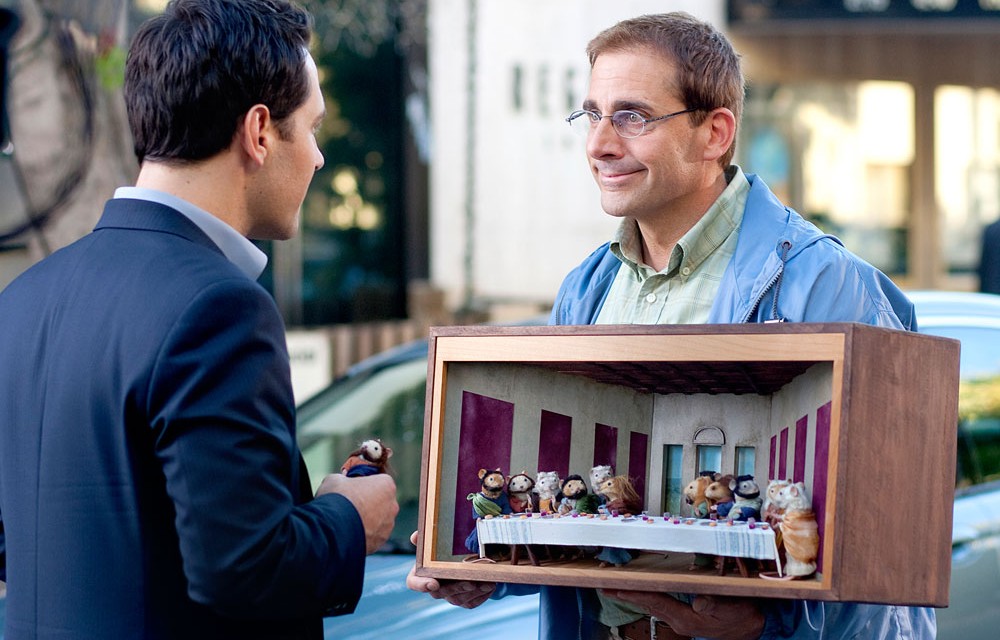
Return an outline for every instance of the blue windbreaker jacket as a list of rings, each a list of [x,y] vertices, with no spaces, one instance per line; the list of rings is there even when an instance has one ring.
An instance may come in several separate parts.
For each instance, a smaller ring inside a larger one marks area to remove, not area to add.
[[[779,201],[760,178],[749,173],[750,189],[734,256],[723,275],[708,323],[738,323],[777,320],[796,322],[859,322],[895,329],[917,330],[913,305],[888,277],[847,250],[837,238],[826,234]],[[932,640],[937,634],[933,608],[780,600],[766,602],[767,623],[761,639],[788,638],[799,640],[897,639]],[[553,307],[550,324],[594,324],[621,263],[604,243],[565,278]],[[562,587],[540,587],[539,639],[546,640],[572,640],[599,637],[600,627],[596,620],[599,604],[591,590]],[[499,584],[493,598],[537,592],[539,588],[527,585]]]

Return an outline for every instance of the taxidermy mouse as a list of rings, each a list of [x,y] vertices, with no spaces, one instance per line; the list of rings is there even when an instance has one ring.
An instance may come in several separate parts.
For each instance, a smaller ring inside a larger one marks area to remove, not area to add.
[[[773,527],[777,529],[781,523],[785,509],[779,502],[778,498],[780,490],[789,485],[790,481],[774,479],[770,481],[767,488],[761,512],[762,518]]]
[[[638,494],[627,476],[621,475],[608,478],[601,485],[600,491],[607,499],[606,508],[617,511],[622,515],[633,515],[640,514],[643,509],[642,499]]]
[[[604,497],[601,493],[600,487],[604,481],[613,476],[613,468],[609,465],[598,465],[591,468],[589,475],[590,490],[593,494],[599,496],[602,503],[605,501]]]
[[[691,506],[693,516],[697,518],[706,518],[709,514],[710,503],[705,496],[705,491],[710,484],[714,481],[715,472],[707,471],[703,471],[685,487],[684,492],[685,502]]]
[[[791,577],[805,577],[815,573],[819,542],[817,522],[803,483],[788,484],[779,490],[776,500],[778,506],[785,508],[780,526],[784,548],[786,553],[785,572]]]
[[[341,468],[341,473],[349,477],[367,476],[382,473],[392,473],[389,464],[389,459],[392,455],[392,449],[384,445],[379,438],[364,440],[356,451],[351,453]]]
[[[641,513],[643,508],[642,499],[635,490],[627,476],[621,475],[608,478],[601,483],[600,490],[607,500],[606,506],[608,510],[616,511],[622,515],[632,515]],[[619,567],[631,561],[634,556],[629,550],[615,547],[603,547],[596,556],[602,568],[611,565]]]
[[[734,495],[734,503],[729,513],[729,519],[746,521],[750,518],[759,519],[762,503],[759,486],[755,481],[752,475],[741,475],[730,482],[730,488]]]
[[[538,494],[538,509],[540,513],[553,513],[557,511],[558,505],[557,496],[560,488],[561,482],[556,471],[551,471],[541,472],[537,474],[535,486],[533,491]]]
[[[579,504],[588,494],[587,486],[581,476],[577,474],[573,474],[568,476],[563,482],[561,488],[558,512],[565,515],[578,512],[583,505]],[[596,506],[594,510],[596,513]]]
[[[530,513],[534,511],[534,507],[532,497],[532,491],[535,486],[535,481],[523,471],[521,473],[507,477],[507,493],[511,509],[513,513]]]
[[[482,518],[493,517],[511,513],[511,507],[505,489],[505,476],[499,468],[494,470],[480,469],[478,473],[481,489],[478,493],[469,493],[466,499],[472,502],[472,513],[474,521]],[[474,554],[479,552],[478,530],[474,525],[465,542],[467,549]]]
[[[734,497],[732,491],[729,487],[728,481],[718,480],[708,485],[704,494],[709,503],[710,515],[715,514],[719,519],[723,519],[727,518],[734,504]]]

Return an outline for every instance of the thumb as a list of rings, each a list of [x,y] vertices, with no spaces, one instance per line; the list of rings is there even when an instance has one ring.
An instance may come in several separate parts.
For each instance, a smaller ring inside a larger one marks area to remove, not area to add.
[[[710,615],[718,608],[718,601],[715,597],[707,595],[699,595],[694,598],[691,604],[692,611],[702,615]]]

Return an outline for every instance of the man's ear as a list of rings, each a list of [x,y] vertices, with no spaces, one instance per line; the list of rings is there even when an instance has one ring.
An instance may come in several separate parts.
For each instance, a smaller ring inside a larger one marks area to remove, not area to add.
[[[734,115],[728,108],[720,107],[712,110],[703,124],[707,131],[707,137],[703,160],[708,161],[714,161],[721,157],[727,152],[734,142],[736,131],[736,120]]]
[[[249,161],[259,166],[263,164],[271,148],[271,137],[275,135],[273,123],[268,107],[262,104],[258,104],[251,107],[245,114],[237,131],[238,140]]]

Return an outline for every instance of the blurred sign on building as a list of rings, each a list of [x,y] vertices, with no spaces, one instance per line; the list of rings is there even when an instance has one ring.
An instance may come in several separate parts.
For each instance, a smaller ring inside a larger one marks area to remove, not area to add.
[[[868,20],[943,19],[1000,18],[1000,0],[841,0],[837,1],[823,0],[729,0],[729,22],[735,25],[757,23],[767,21]]]
[[[292,385],[296,404],[300,404],[330,383],[332,379],[331,348],[330,339],[327,333],[321,330],[298,330],[285,333],[291,368]]]

